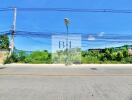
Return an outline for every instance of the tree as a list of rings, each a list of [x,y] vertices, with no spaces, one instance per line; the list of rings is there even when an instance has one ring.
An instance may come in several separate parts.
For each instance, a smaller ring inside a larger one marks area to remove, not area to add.
[[[5,35],[0,35],[0,49],[5,49],[9,50],[9,40],[8,36],[4,34]]]
[[[118,52],[117,55],[116,59],[117,61],[121,61],[123,57],[123,53],[122,52]]]
[[[123,50],[123,55],[124,57],[128,57],[128,51],[127,50]]]
[[[108,60],[112,60],[111,54],[112,50],[106,49],[105,52],[105,56],[107,59]],[[110,53],[110,51],[111,51],[111,52]]]

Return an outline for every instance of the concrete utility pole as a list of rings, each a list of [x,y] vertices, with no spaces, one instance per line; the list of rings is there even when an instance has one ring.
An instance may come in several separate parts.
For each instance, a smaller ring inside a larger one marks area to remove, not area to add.
[[[14,10],[13,19],[13,24],[11,28],[11,35],[10,48],[9,46],[10,50],[9,56],[13,53],[14,49],[14,36],[16,29],[16,20],[17,12],[17,8],[12,9]]]

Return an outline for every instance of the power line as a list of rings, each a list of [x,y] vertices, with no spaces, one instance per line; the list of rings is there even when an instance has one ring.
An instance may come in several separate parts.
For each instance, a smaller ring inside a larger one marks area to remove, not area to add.
[[[82,38],[81,41],[84,42],[98,42],[96,41],[101,42],[132,42],[132,40],[128,40],[116,39],[109,39],[103,38],[105,39],[100,39],[96,38],[95,40],[89,40],[86,38]],[[45,38],[51,40],[52,40],[52,37],[50,36],[43,35],[37,36],[39,35],[28,35],[16,34],[16,36],[22,36],[27,37],[25,36],[36,38]],[[72,38],[69,40],[78,41],[78,39],[77,39]],[[60,37],[56,37],[56,39],[60,39]],[[65,37],[63,38],[62,36],[61,39],[65,39]]]
[[[42,38],[46,37],[45,38],[49,37],[50,38],[55,35],[55,36],[59,35],[57,36],[63,36],[67,33],[63,32],[49,32],[43,31],[45,32],[41,32],[37,31],[39,32],[25,31],[16,31],[16,34],[13,34],[17,36],[17,35],[22,36],[29,36],[37,38],[39,37]],[[116,39],[123,38],[127,37],[127,39],[130,38],[131,39],[132,34],[126,35],[124,35],[120,34],[119,36],[115,34],[107,34],[102,36],[98,36],[98,34],[94,34],[84,33],[69,33],[69,34],[74,36],[75,35],[80,35],[83,40],[86,39],[87,41],[88,37],[88,36],[92,35],[94,37],[99,39],[97,40],[107,39],[111,39],[112,36],[112,39]],[[8,32],[5,34],[9,35],[12,33]]]
[[[59,33],[61,32],[38,32],[24,31],[16,31],[14,35],[15,35],[15,37],[19,36],[24,37],[41,38],[45,38],[50,40],[52,39],[52,35],[58,36],[56,35],[61,36],[62,34],[62,36],[66,33],[65,32]],[[117,35],[116,35],[111,34],[110,36],[110,34],[102,36],[103,37],[99,37],[97,34],[93,34],[95,35],[91,35],[95,37],[95,41],[102,42],[132,42],[132,39],[130,38],[128,40],[128,37],[131,37],[132,37],[131,33],[130,35],[121,35],[117,37]],[[88,40],[88,36],[91,34],[88,34],[84,33],[86,34],[82,33],[68,33],[74,35],[80,34],[81,38],[81,41],[84,42],[94,42],[94,40],[92,41]],[[12,34],[8,31],[4,31],[6,32],[2,32],[5,33],[7,35],[8,35]],[[71,40],[77,41],[79,39],[71,38]],[[127,40],[123,39],[123,40],[119,38],[125,38],[126,36]],[[60,39],[60,37],[56,37],[56,39]],[[62,40],[63,38],[66,39],[64,38],[66,37],[61,37]]]
[[[87,9],[73,8],[17,8],[18,11],[26,11],[27,12],[32,11],[36,12],[41,11],[56,12],[56,11],[59,12],[77,12],[84,13],[93,12],[98,13],[96,12],[101,12],[106,13],[104,12],[109,13],[132,13],[132,10],[128,9]],[[0,11],[11,11],[15,8],[0,8]]]

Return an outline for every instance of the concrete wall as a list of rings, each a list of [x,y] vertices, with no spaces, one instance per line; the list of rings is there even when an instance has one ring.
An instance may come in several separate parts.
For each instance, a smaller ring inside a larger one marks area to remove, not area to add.
[[[132,56],[132,49],[128,49],[128,55],[131,56]]]
[[[4,60],[7,56],[8,51],[6,50],[0,50],[0,63],[3,63]]]

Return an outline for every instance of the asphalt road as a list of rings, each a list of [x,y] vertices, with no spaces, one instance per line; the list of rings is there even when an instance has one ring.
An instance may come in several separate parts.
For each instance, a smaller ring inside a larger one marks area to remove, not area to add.
[[[29,66],[24,65],[18,66],[11,65],[13,66],[11,66],[7,65],[5,66],[0,66],[0,100],[132,100],[132,67],[122,67],[118,66],[118,67],[113,66],[105,67],[106,66],[101,67],[95,66],[80,66],[82,67],[76,66],[45,66],[41,66],[37,65],[33,67],[31,65]]]

